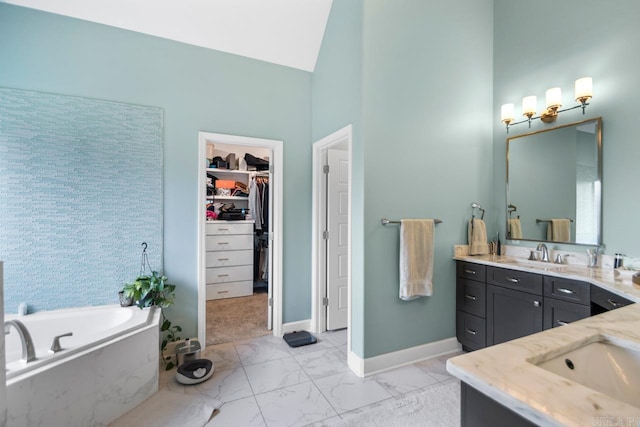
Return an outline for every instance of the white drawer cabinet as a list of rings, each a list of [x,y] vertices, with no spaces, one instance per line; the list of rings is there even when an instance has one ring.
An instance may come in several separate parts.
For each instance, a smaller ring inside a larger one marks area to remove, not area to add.
[[[206,296],[208,300],[213,299],[227,298],[252,295],[253,291],[253,248],[254,244],[253,229],[253,221],[213,221],[206,224]]]

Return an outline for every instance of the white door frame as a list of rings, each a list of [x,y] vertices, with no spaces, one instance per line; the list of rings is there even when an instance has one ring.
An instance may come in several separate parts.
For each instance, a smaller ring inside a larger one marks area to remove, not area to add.
[[[198,313],[198,339],[205,347],[206,339],[206,314],[205,235],[206,216],[204,207],[206,202],[206,170],[205,163],[207,142],[213,142],[257,147],[270,149],[272,153],[273,177],[271,184],[273,193],[271,206],[272,210],[273,238],[269,243],[272,248],[273,260],[272,278],[273,302],[272,308],[273,318],[273,336],[282,336],[282,287],[283,240],[283,141],[213,133],[200,131],[199,136],[198,163],[198,203],[197,208],[198,214],[197,241]]]
[[[325,216],[323,210],[326,204],[324,197],[324,188],[325,176],[323,170],[325,163],[326,151],[336,145],[346,143],[348,147],[349,159],[349,168],[348,172],[349,178],[348,222],[349,226],[348,245],[348,310],[347,329],[351,330],[351,318],[352,244],[352,137],[352,125],[348,125],[313,144],[312,165],[312,311],[311,328],[313,332],[318,333],[326,331],[326,309],[323,303],[323,299],[326,295],[326,273],[324,251],[325,243],[323,237],[324,225],[322,220]],[[351,334],[348,332],[348,353],[351,349]]]

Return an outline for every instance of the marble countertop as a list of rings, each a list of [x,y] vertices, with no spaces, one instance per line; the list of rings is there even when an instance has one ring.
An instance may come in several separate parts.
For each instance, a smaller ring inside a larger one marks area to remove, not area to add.
[[[634,304],[555,328],[449,359],[447,363],[447,370],[454,376],[531,421],[542,426],[583,426],[610,425],[637,426],[640,422],[640,408],[618,400],[538,367],[534,363],[549,359],[603,338],[610,340],[621,340],[640,351],[640,304]],[[616,277],[612,268],[589,268],[584,265],[540,265],[516,257],[488,255],[484,256],[469,256],[457,253],[454,259],[459,260],[586,281],[640,303],[640,286],[634,285],[628,277]]]

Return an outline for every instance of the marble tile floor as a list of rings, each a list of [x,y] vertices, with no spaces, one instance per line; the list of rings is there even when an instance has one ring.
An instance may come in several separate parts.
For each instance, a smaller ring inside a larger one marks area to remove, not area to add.
[[[184,386],[175,381],[175,370],[162,372],[160,378],[160,389],[192,395],[199,399],[224,402],[207,426],[268,426],[319,426],[359,414],[384,404],[392,399],[399,399],[446,381],[459,381],[446,372],[445,363],[453,354],[419,362],[364,378],[357,377],[347,366],[347,339],[346,330],[314,334],[319,339],[316,344],[295,348],[290,348],[282,338],[266,336],[207,347],[203,356],[213,360],[215,368],[214,376],[200,385]]]

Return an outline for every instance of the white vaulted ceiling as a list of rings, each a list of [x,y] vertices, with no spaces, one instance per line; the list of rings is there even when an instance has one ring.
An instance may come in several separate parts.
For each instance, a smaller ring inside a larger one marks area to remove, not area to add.
[[[189,44],[226,52],[308,71],[314,70],[331,6],[333,0],[1,0],[7,3],[72,17],[169,39]]]

